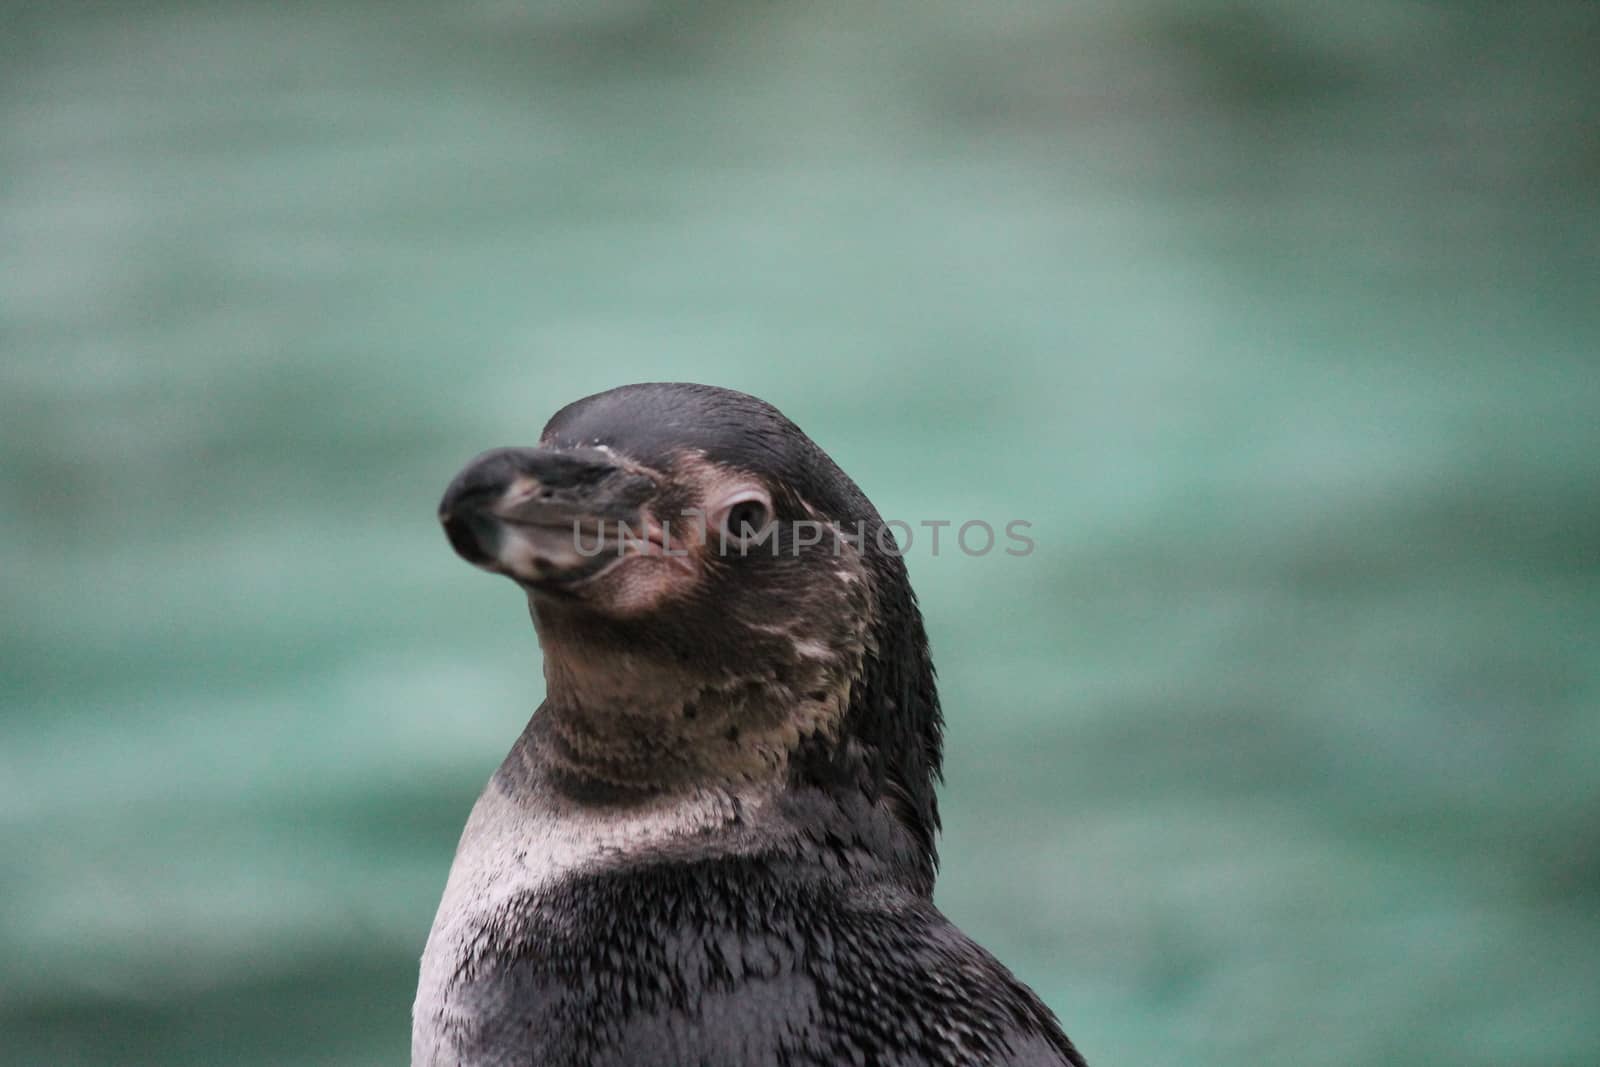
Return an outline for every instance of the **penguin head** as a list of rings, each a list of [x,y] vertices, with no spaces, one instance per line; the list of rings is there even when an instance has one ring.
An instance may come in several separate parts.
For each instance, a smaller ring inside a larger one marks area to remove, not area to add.
[[[893,534],[863,493],[824,451],[773,406],[746,394],[702,385],[655,383],[620,387],[568,404],[549,420],[536,447],[495,449],[472,460],[448,487],[438,513],[451,544],[465,561],[512,580],[526,591],[545,658],[547,704],[562,714],[574,772],[640,791],[701,786],[721,780],[765,780],[792,787],[863,792],[907,829],[931,884],[942,727],[925,631]]]

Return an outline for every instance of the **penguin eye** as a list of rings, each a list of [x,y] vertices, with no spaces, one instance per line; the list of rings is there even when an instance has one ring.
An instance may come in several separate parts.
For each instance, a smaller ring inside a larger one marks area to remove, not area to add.
[[[718,525],[723,545],[743,549],[762,540],[772,519],[771,504],[764,494],[757,492],[748,492],[740,495],[720,509],[721,520]]]

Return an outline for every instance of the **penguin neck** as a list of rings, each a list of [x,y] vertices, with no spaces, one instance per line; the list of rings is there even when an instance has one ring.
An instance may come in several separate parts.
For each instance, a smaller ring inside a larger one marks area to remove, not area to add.
[[[831,882],[905,895],[907,899],[931,899],[932,882],[920,869],[920,849],[889,803],[869,797],[861,780],[823,782],[812,778],[804,764],[814,756],[808,744],[793,755],[788,773],[755,779],[687,774],[675,784],[641,784],[637,775],[622,782],[611,762],[591,757],[575,762],[563,731],[571,727],[569,710],[547,703],[534,715],[497,773],[489,793],[516,814],[516,827],[535,825],[544,852],[551,841],[578,857],[550,877],[581,873],[604,855],[619,863],[694,861],[753,854]]]
[[[664,661],[623,653],[574,655],[557,643],[545,641],[546,702],[536,717],[544,719],[548,764],[560,779],[597,793],[644,798],[714,788],[783,787],[791,756],[801,743],[835,729],[850,696],[846,687],[829,686],[821,669],[733,672],[708,677]]]
[[[534,620],[543,654],[546,699],[517,746],[523,762],[536,769],[541,793],[565,812],[641,813],[676,807],[685,812],[738,797],[743,820],[759,806],[763,838],[830,843],[827,848],[853,851],[873,881],[894,881],[923,896],[931,894],[933,872],[927,820],[915,808],[918,793],[885,758],[899,737],[864,728],[913,709],[893,672],[853,632],[838,641],[818,633],[754,632],[747,655],[691,661],[648,640],[620,639],[580,618],[535,605]]]

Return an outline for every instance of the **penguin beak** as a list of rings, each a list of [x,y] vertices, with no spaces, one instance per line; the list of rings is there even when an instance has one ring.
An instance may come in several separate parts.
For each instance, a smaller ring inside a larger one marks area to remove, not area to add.
[[[486,452],[472,460],[450,483],[439,506],[439,519],[453,548],[468,563],[537,587],[570,585],[592,577],[616,563],[646,527],[645,505],[657,491],[654,478],[619,464],[610,453],[594,449],[503,448]]]

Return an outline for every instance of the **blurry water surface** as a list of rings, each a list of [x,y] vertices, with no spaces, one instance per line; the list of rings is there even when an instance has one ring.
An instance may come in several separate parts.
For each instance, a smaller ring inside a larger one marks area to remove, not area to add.
[[[0,13],[0,1056],[13,1064],[391,1064],[405,1061],[417,959],[466,809],[541,696],[538,652],[518,594],[454,560],[431,514],[447,477],[480,448],[528,441],[561,403],[623,381],[686,378],[746,389],[776,402],[827,448],[893,518],[1031,520],[1038,551],[1024,559],[911,549],[950,719],[942,907],[1039,989],[1095,1064],[1593,1064],[1600,1055],[1600,269],[1600,8],[1593,4],[1087,2],[360,4],[5,4]]]

